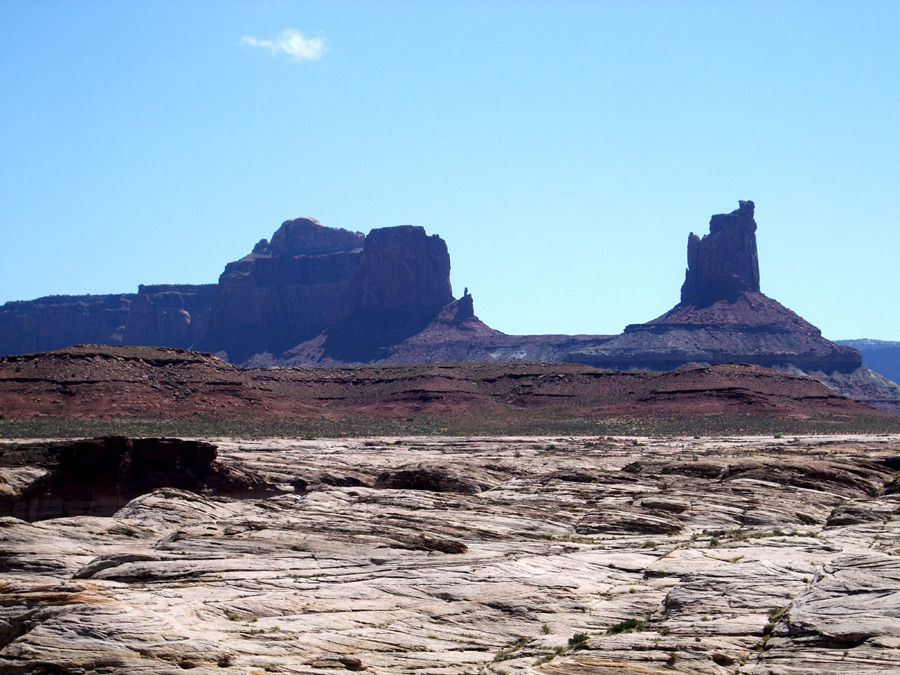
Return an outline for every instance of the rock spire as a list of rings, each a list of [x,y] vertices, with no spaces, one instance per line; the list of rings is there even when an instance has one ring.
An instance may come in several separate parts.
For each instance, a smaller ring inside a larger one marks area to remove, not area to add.
[[[710,232],[701,238],[693,233],[689,234],[687,251],[688,263],[685,281],[681,290],[681,303],[699,306],[707,306],[719,300],[733,300],[742,292],[760,290],[760,284],[756,238],[755,233],[757,227],[754,217],[754,202],[749,201],[739,201],[739,208],[728,214],[713,215],[710,221]]]

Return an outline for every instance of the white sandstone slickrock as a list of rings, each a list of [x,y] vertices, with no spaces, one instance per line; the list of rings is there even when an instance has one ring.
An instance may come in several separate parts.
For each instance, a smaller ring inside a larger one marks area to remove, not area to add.
[[[234,499],[163,488],[136,498],[110,517],[71,517],[29,522],[0,518],[0,673],[323,673],[353,671],[426,674],[537,673],[564,675],[691,672],[717,674],[900,673],[900,502],[893,464],[900,455],[899,437],[808,437],[789,442],[756,437],[719,439],[593,439],[406,438],[308,441],[218,439],[219,462],[283,486],[284,493],[262,499]]]

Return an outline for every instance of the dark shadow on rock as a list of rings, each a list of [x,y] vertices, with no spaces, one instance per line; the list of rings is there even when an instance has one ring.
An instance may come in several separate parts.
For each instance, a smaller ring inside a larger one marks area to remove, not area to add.
[[[14,493],[0,497],[0,516],[10,516],[29,521],[84,515],[109,516],[136,497],[162,487],[171,487],[199,493],[212,493],[238,497],[250,496],[259,497],[277,492],[275,487],[250,472],[226,466],[216,461],[217,449],[211,443],[179,439],[106,437],[70,442],[30,444],[4,447],[0,456],[0,466],[44,470],[43,475],[38,475]]]

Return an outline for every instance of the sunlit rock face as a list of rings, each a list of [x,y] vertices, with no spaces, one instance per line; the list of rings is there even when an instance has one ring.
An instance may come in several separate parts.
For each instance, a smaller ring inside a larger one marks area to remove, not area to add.
[[[787,438],[376,438],[332,440],[220,439],[215,450],[223,471],[277,488],[265,498],[231,498],[208,484],[205,488],[158,487],[135,497],[108,515],[82,515],[31,521],[0,517],[0,673],[247,673],[416,672],[446,675],[482,674],[769,673],[881,675],[900,671],[900,517],[898,511],[900,436]],[[26,490],[42,467],[27,463],[10,466],[0,457],[0,485],[8,495]],[[181,447],[197,460],[210,457],[209,449]]]

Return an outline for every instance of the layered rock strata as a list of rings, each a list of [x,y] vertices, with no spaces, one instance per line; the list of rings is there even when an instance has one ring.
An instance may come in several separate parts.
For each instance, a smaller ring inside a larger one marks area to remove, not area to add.
[[[111,295],[51,296],[29,301],[8,302],[0,308],[0,353],[5,354],[27,353],[61,348],[80,343],[111,344],[123,344],[123,329],[135,294],[109,294]]]
[[[262,496],[275,488],[252,474],[227,467],[216,461],[217,449],[210,443],[181,439],[108,437],[71,442],[17,444],[0,449],[0,466],[5,467],[4,484],[8,489],[0,492],[0,515],[31,521],[84,515],[110,516],[132,499],[162,486],[208,493]]]
[[[220,441],[218,462],[273,483],[303,487],[270,498],[234,500],[165,487],[137,497],[109,516],[80,516],[32,522],[0,517],[0,671],[11,673],[109,672],[153,675],[181,673],[389,673],[565,675],[699,673],[709,674],[884,675],[900,671],[900,525],[897,477],[899,437],[774,438],[761,438],[375,438],[309,441],[270,439]]]
[[[454,301],[450,281],[450,259],[446,244],[438,235],[428,236],[423,228],[410,226],[373,229],[366,238],[360,258],[351,275],[343,318],[327,328],[323,342],[323,354],[334,361],[362,363],[382,360],[389,354],[388,349],[425,329],[441,312],[444,307]]]
[[[187,348],[196,343],[205,332],[215,285],[140,285],[137,293],[125,294],[69,296],[51,296],[30,301],[8,302],[0,308],[0,354],[26,353],[62,348],[81,343],[151,345]]]
[[[857,339],[855,340],[841,340],[836,343],[856,349],[860,352],[865,366],[896,383],[900,381],[900,342],[868,339]]]
[[[492,363],[423,364],[328,368],[237,368],[212,355],[164,348],[84,346],[42,354],[13,356],[0,359],[0,429],[15,434],[20,424],[56,423],[58,429],[72,428],[71,424],[98,421],[115,428],[137,421],[144,426],[207,424],[210,430],[265,427],[289,433],[350,433],[349,429],[457,428],[483,434],[488,429],[519,433],[530,428],[563,428],[594,429],[606,419],[680,420],[682,432],[714,421],[737,428],[780,429],[791,420],[822,429],[887,429],[900,426],[900,420],[837,394],[813,379],[750,365],[686,366],[669,372],[605,371],[578,364]]]
[[[691,232],[688,241],[688,266],[681,292],[681,302],[664,315],[644,324],[629,325],[623,333],[598,346],[573,350],[564,359],[608,368],[668,370],[689,363],[740,362],[799,371],[849,374],[860,368],[863,359],[855,349],[838,345],[822,337],[818,329],[784,306],[760,292],[760,286],[753,201],[741,201],[738,209],[729,214],[714,215],[710,221],[710,232],[701,239]]]
[[[267,353],[277,355],[294,346],[317,335],[345,315],[351,275],[360,261],[365,238],[363,234],[324,226],[313,218],[299,218],[284,222],[269,242],[263,239],[254,248],[252,253],[238,261],[229,263],[220,277],[212,302],[208,329],[197,345],[198,349],[221,353],[235,363],[241,363],[256,354]]]
[[[755,204],[751,201],[739,201],[739,208],[729,214],[712,215],[709,226],[709,233],[700,238],[693,233],[689,234],[687,251],[688,265],[685,281],[681,290],[681,304],[698,306],[724,299],[734,299],[744,292],[758,292],[760,288],[757,247],[755,234],[757,227],[754,217]]]
[[[137,294],[131,302],[122,332],[122,343],[129,345],[155,345],[186,349],[197,343],[206,332],[215,285],[140,285]]]
[[[81,344],[125,344],[195,348],[217,353],[234,363],[272,364],[286,361],[285,351],[311,355],[311,362],[370,362],[388,358],[396,346],[431,325],[454,300],[450,283],[450,259],[446,244],[438,235],[427,235],[422,227],[404,226],[374,229],[368,235],[324,226],[312,218],[299,218],[284,222],[270,240],[260,240],[249,255],[227,265],[216,285],[141,285],[137,294],[49,297],[33,301],[8,303],[0,309],[0,354],[30,353]],[[310,340],[317,340],[316,347],[302,346]]]
[[[470,293],[455,301],[449,281],[450,260],[445,241],[420,227],[406,226],[376,229],[368,235],[325,226],[310,217],[285,221],[270,240],[261,240],[248,256],[227,265],[216,286],[141,286],[138,295],[58,297],[0,307],[0,353],[34,352],[80,343],[146,344],[203,349],[243,366],[328,366],[370,363],[416,363],[450,361],[572,361],[605,368],[669,370],[690,363],[742,362],[810,374],[838,390],[889,410],[900,409],[900,389],[862,368],[859,352],[823,339],[819,330],[760,291],[754,202],[742,201],[734,212],[712,216],[708,234],[688,236],[688,264],[678,306],[651,322],[628,326],[622,335],[549,335],[511,336],[492,329],[477,318]]]

